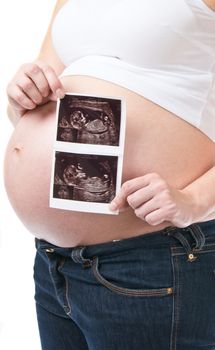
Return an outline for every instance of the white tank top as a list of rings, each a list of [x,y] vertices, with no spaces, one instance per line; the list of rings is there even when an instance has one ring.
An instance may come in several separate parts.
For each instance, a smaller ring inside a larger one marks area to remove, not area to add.
[[[55,49],[66,68],[61,75],[84,75],[93,76],[120,85],[141,95],[173,113],[198,128],[215,142],[215,13],[201,0],[86,0],[69,0],[57,14],[52,27],[52,38]]]

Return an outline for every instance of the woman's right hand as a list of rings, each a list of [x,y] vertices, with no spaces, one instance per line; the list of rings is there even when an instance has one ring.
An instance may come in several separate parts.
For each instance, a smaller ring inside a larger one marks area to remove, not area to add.
[[[59,98],[63,98],[65,94],[64,89],[62,85],[60,80],[55,72],[52,67],[45,62],[41,60],[37,60],[32,63],[27,63],[22,65],[17,72],[13,78],[9,83],[7,87],[7,94],[10,106],[15,110],[16,115],[19,117],[23,116],[27,111],[35,108],[39,105],[44,104],[49,101],[55,101]]]

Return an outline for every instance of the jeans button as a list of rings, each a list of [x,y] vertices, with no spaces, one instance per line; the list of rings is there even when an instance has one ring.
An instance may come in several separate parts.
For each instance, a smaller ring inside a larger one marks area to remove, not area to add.
[[[54,249],[52,248],[48,248],[44,250],[48,253],[54,253]]]
[[[172,294],[173,292],[173,288],[167,288],[167,292],[168,294]]]
[[[195,257],[194,254],[190,253],[189,255],[188,253],[188,261],[192,262],[197,259],[196,255]]]

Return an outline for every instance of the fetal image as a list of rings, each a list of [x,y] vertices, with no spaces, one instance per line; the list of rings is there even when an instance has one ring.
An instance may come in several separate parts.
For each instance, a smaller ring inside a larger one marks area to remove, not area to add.
[[[119,139],[121,108],[121,99],[115,99],[87,96],[77,96],[66,94],[64,98],[60,100],[58,120],[57,141],[71,142],[89,144],[119,146]]]
[[[116,178],[118,157],[114,156],[92,155],[72,153],[62,152],[57,151],[55,154],[54,185],[53,197],[56,198],[80,201],[105,203],[109,203],[114,198],[116,190]]]

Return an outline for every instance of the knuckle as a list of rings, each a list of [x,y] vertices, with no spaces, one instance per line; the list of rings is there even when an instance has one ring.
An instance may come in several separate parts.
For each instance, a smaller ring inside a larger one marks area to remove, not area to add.
[[[13,83],[9,82],[6,87],[6,92],[8,96],[11,94],[11,90],[12,84]]]
[[[15,97],[15,100],[20,104],[22,104],[24,102],[25,98],[26,97],[22,94],[24,93],[18,92]]]
[[[164,195],[169,195],[169,191],[166,184],[163,180],[159,180],[161,181],[157,181],[155,185],[156,191],[164,193],[162,194]]]
[[[133,196],[129,195],[127,198],[127,202],[131,205],[133,204]]]
[[[43,70],[46,76],[47,75],[51,75],[53,73],[53,69],[48,65],[45,65],[43,69]]]
[[[154,182],[164,184],[166,184],[166,182],[158,173],[154,172],[151,172],[153,173],[148,174],[151,181]]]
[[[136,216],[141,219],[145,219],[144,218],[143,212],[139,209],[135,209],[134,211]]]
[[[170,189],[164,188],[163,188],[160,193],[161,199],[162,200],[164,201],[162,202],[171,203],[172,203],[172,199],[171,194],[169,190]]]
[[[59,80],[54,78],[55,77],[53,77],[50,82],[50,84],[52,87],[53,91],[55,91],[60,88],[61,88],[61,85]]]
[[[59,79],[58,78],[55,80],[55,84],[57,90],[59,88],[62,89],[62,85]]]
[[[38,101],[36,101],[38,105],[39,104],[42,102],[43,98],[39,93],[36,100]]]
[[[168,206],[168,213],[171,214],[175,214],[175,213],[177,210],[177,206],[175,202],[170,202]]]
[[[133,208],[134,208],[135,204],[135,200],[134,195],[130,195],[127,197],[127,201],[129,205]]]
[[[26,91],[30,90],[31,89],[33,85],[31,81],[29,80],[24,81],[21,85],[22,89]]]
[[[147,182],[151,183],[152,182],[156,181],[158,178],[158,174],[154,172],[150,173],[148,173],[145,175],[144,176]]]
[[[40,104],[41,103],[43,98],[40,93],[39,93],[36,91],[34,91],[34,92],[31,96],[32,103],[33,102],[36,104]]]
[[[153,172],[148,174],[150,175],[149,176],[153,179],[156,179],[161,177],[157,174],[159,173]]]
[[[152,171],[152,176],[156,178],[161,176],[158,175],[158,173],[154,172],[153,173]]]
[[[130,189],[131,189],[131,185],[130,182],[126,181],[128,182],[123,183],[122,188],[123,192],[125,193],[129,193]]]
[[[174,217],[176,213],[174,209],[173,211],[173,207],[172,209],[169,207],[168,207],[164,209],[163,212],[163,218],[164,216],[165,220],[167,220],[171,221]]]
[[[30,63],[28,67],[28,72],[31,74],[37,74],[39,71],[39,66],[38,68],[37,64],[33,63]]]
[[[40,91],[42,95],[42,96],[47,97],[49,93],[49,89],[48,86],[42,86],[40,89]]]
[[[157,223],[154,218],[149,218],[151,217],[147,218],[146,217],[146,222],[150,225],[154,226],[158,224]]]

